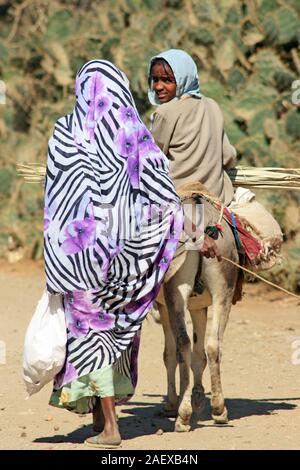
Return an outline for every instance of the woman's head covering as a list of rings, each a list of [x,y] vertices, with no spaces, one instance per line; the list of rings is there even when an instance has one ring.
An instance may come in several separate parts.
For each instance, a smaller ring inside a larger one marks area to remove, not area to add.
[[[172,259],[182,227],[182,216],[180,202],[168,173],[168,160],[156,145],[150,133],[139,117],[124,74],[110,62],[101,60],[87,62],[79,71],[76,78],[76,104],[72,113],[59,119],[56,123],[54,133],[49,143],[45,192],[45,218],[44,247],[48,291],[62,293],[101,287],[103,291],[102,308],[112,313],[122,310],[129,301],[138,300],[152,292],[156,292]]]
[[[176,80],[176,98],[178,98],[186,95],[190,95],[200,97],[200,86],[197,67],[191,56],[184,51],[179,49],[170,49],[151,58],[148,70],[148,81],[149,85],[148,94],[149,101],[154,105],[160,104],[160,103],[151,87],[151,69],[154,59],[163,59],[168,63],[172,70]]]

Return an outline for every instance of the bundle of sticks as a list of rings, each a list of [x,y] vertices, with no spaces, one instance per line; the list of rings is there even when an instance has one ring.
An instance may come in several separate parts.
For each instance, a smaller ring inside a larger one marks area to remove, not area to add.
[[[240,186],[250,188],[268,188],[279,189],[300,190],[300,169],[293,169],[270,167],[263,167],[259,168],[255,167],[247,167],[239,166],[228,171],[229,176],[234,186]]]
[[[30,163],[26,164],[17,164],[17,173],[18,175],[23,177],[26,182],[33,183],[43,183],[45,179],[46,173],[46,166],[38,163]]]
[[[300,169],[293,169],[270,167],[264,167],[260,168],[256,167],[250,167],[238,166],[227,171],[230,178],[234,186],[240,186],[250,188],[260,188],[300,190]],[[46,172],[46,168],[44,165],[37,163],[30,163],[28,164],[21,164],[17,165],[17,173],[21,176],[28,182],[33,183],[39,183],[44,182]]]

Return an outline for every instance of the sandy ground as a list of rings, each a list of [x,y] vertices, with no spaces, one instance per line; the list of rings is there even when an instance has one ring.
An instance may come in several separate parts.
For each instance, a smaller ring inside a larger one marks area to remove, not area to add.
[[[120,429],[123,437],[122,450],[153,449],[300,449],[300,305],[298,301],[273,289],[266,289],[261,285],[248,285],[243,302],[232,308],[231,316],[225,335],[222,366],[223,386],[230,420],[227,426],[215,426],[210,416],[209,397],[210,389],[208,371],[205,372],[204,382],[207,395],[207,405],[202,414],[194,418],[192,431],[188,433],[173,433],[174,420],[163,416],[162,412],[164,396],[166,389],[166,376],[162,360],[163,346],[162,328],[150,317],[144,322],[139,363],[139,383],[132,401],[118,409]],[[48,405],[51,384],[27,401],[21,375],[21,361],[24,333],[43,288],[44,278],[42,267],[36,264],[0,265],[1,312],[0,345],[6,344],[6,363],[0,365],[0,449],[85,449],[84,439],[92,433],[90,416],[81,417],[66,411],[53,408]]]

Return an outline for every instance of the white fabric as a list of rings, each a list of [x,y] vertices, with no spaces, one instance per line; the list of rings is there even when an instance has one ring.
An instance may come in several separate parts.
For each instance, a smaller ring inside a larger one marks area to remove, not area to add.
[[[61,295],[52,295],[45,291],[39,301],[34,314],[30,322],[26,332],[23,356],[23,377],[28,394],[31,395],[37,392],[46,384],[51,381],[62,368],[65,362],[67,337],[65,320],[65,316],[62,304],[62,299]]]
[[[281,263],[280,251],[283,240],[283,235],[279,225],[270,212],[260,203],[255,198],[255,194],[248,189],[240,187],[238,187],[235,193],[234,198],[229,207],[235,215],[239,217],[245,228],[254,236],[259,239],[261,246],[261,251],[258,257],[255,261],[255,265],[250,268],[259,271],[270,269],[276,264]]]
[[[255,200],[251,200],[250,202],[246,202],[238,204],[234,206],[230,205],[229,207],[233,212],[236,215],[247,225],[249,230],[253,232],[254,235],[258,237],[262,240],[272,237],[278,237],[282,241],[283,237],[281,229],[278,223],[271,214],[262,204]]]
[[[250,202],[255,199],[255,195],[253,192],[246,188],[241,187],[237,187],[235,190],[233,199],[230,205],[229,204],[229,209],[233,210],[235,208],[243,204],[249,203]]]

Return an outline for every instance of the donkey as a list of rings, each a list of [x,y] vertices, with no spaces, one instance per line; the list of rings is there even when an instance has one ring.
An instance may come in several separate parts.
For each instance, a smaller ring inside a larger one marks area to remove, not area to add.
[[[183,251],[179,245],[178,254],[174,259],[170,267],[164,282],[163,291],[157,298],[157,305],[160,315],[165,338],[164,361],[167,372],[167,400],[165,409],[167,414],[177,416],[175,424],[175,431],[182,432],[190,430],[190,419],[193,411],[201,411],[204,405],[205,399],[202,377],[207,361],[210,368],[212,417],[215,423],[224,424],[228,422],[228,416],[224,401],[221,382],[220,370],[222,341],[232,302],[240,299],[235,299],[236,288],[240,283],[239,268],[224,260],[210,259],[203,257],[198,250]],[[211,304],[206,298],[198,311],[190,310],[193,327],[193,341],[189,338],[186,326],[186,319],[189,312],[189,299],[196,284],[200,282],[206,286],[210,294],[212,307],[212,326],[208,337],[206,349],[204,344],[207,320],[207,306]],[[234,237],[230,226],[224,221],[222,235],[216,241],[219,250],[222,255],[237,263],[239,259]],[[203,200],[204,221],[217,221],[220,215],[210,202]],[[177,364],[179,364],[180,382],[179,398],[176,391],[175,376]],[[192,371],[194,380],[193,387],[190,378],[190,368]]]

